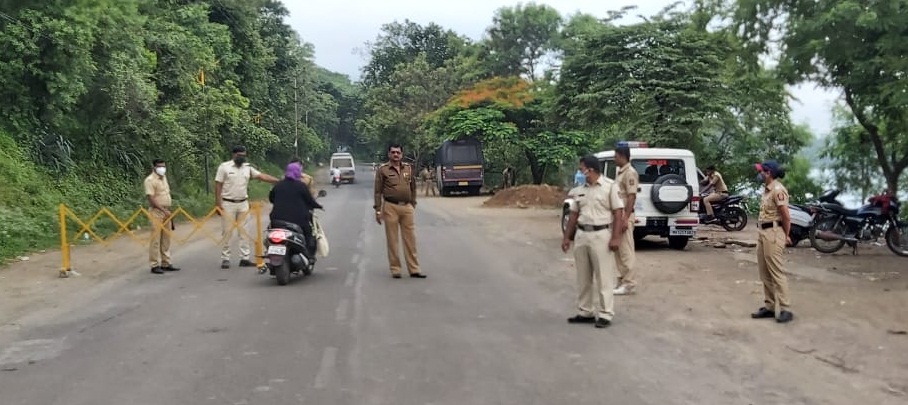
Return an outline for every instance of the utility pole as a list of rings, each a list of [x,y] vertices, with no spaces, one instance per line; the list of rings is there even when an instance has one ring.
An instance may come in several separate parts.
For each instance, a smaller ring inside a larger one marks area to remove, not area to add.
[[[294,136],[295,134],[294,142],[295,156],[300,159],[298,140],[299,142],[298,125],[299,118],[298,115],[298,76],[294,74],[294,109],[295,113],[294,124]]]

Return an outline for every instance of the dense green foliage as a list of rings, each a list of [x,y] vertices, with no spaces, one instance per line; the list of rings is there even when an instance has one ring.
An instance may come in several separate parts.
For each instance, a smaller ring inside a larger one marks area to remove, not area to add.
[[[288,10],[278,0],[105,0],[20,2],[0,0],[0,114],[0,177],[0,258],[54,242],[55,205],[64,201],[85,213],[107,205],[124,212],[142,204],[140,182],[154,157],[166,158],[177,203],[199,212],[209,208],[212,198],[205,193],[206,180],[233,144],[246,144],[252,162],[272,172],[294,154],[315,163],[342,146],[366,161],[382,159],[388,142],[401,142],[409,159],[426,164],[443,140],[474,136],[484,142],[487,174],[512,166],[519,182],[568,182],[580,155],[612,148],[618,139],[645,140],[658,147],[684,147],[696,152],[700,165],[716,164],[734,191],[754,191],[753,162],[773,158],[788,166],[787,184],[797,202],[821,189],[811,172],[822,168],[835,175],[830,184],[866,195],[882,185],[896,191],[908,162],[905,74],[908,0],[893,0],[868,4],[852,1],[699,0],[688,10],[674,5],[637,23],[616,25],[632,6],[600,18],[587,14],[561,15],[550,6],[529,3],[498,9],[483,38],[475,41],[434,23],[423,25],[407,20],[387,23],[367,46],[369,57],[359,83],[313,64],[313,49],[284,22]],[[844,109],[830,138],[818,141],[806,127],[792,124],[786,85],[808,80],[843,92]],[[763,63],[770,48],[769,32],[781,26],[783,49],[772,69]],[[40,240],[23,240],[40,230]]]
[[[143,203],[141,180],[150,170],[152,158],[166,159],[176,203],[197,212],[210,210],[214,199],[205,193],[206,175],[211,183],[217,163],[227,159],[232,145],[243,144],[249,149],[250,162],[278,176],[277,167],[267,162],[282,163],[297,154],[314,162],[330,153],[334,145],[353,143],[356,139],[353,126],[359,109],[358,89],[346,77],[323,70],[312,62],[312,49],[283,21],[288,12],[279,1],[265,0],[158,1],[150,0],[98,0],[63,2],[41,0],[25,3],[0,0],[0,98],[0,113],[5,119],[0,124],[0,176],[7,179],[0,188],[0,258],[55,242],[56,205],[64,202],[86,217],[103,206],[120,213],[133,211]],[[261,185],[253,188],[261,196]]]

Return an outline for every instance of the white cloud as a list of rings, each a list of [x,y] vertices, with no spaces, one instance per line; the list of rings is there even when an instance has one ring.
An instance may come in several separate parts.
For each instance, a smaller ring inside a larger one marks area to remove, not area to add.
[[[325,68],[346,74],[355,79],[360,77],[359,69],[367,60],[356,52],[364,47],[365,42],[373,40],[379,32],[381,25],[397,20],[409,19],[421,24],[433,22],[474,39],[479,39],[490,24],[495,11],[500,7],[517,5],[518,1],[488,0],[434,1],[390,0],[381,1],[349,0],[321,1],[283,0],[291,13],[288,23],[299,33],[303,40],[314,45],[316,62]],[[792,93],[800,101],[791,101],[795,122],[808,124],[817,136],[823,136],[829,131],[831,122],[831,106],[837,98],[837,94],[814,88],[813,83],[792,87]],[[673,2],[669,0],[638,0],[634,2],[616,3],[600,0],[551,0],[535,2],[551,5],[565,15],[580,11],[603,17],[611,10],[616,10],[625,5],[637,5],[637,10],[631,14],[652,15]]]

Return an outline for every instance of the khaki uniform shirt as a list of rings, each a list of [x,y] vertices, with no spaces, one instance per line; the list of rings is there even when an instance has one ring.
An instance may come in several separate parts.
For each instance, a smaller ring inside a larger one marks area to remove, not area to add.
[[[618,193],[621,199],[625,200],[627,196],[632,194],[636,195],[638,191],[639,179],[639,174],[629,162],[628,164],[618,170],[616,178],[616,181],[619,187]],[[633,207],[628,208],[633,210]]]
[[[789,196],[786,188],[777,180],[773,180],[770,184],[765,187],[762,196],[758,221],[762,223],[782,220],[779,211],[779,207],[787,205],[789,201]]]
[[[719,192],[719,193],[728,191],[728,189],[721,174],[719,172],[715,171],[711,177],[710,175],[710,182],[714,182],[714,188],[715,192]]]
[[[222,198],[233,200],[243,200],[248,199],[248,185],[252,177],[260,175],[260,172],[248,163],[243,163],[242,167],[237,167],[235,163],[231,160],[220,164],[217,170],[215,181],[222,183]]]
[[[607,178],[603,174],[594,185],[585,184],[574,188],[569,192],[568,196],[576,201],[576,204],[572,204],[570,209],[573,213],[579,211],[578,224],[583,225],[610,225],[612,222],[612,211],[618,209],[624,208],[624,201],[620,198],[618,193],[619,187],[615,182]]]
[[[376,171],[374,187],[374,209],[379,210],[382,206],[383,200],[386,198],[395,202],[399,202],[410,203],[415,206],[417,190],[416,179],[413,173],[413,169],[411,165],[402,162],[400,169],[396,168],[389,163],[382,164]]]
[[[315,187],[314,178],[306,173],[302,173],[300,181],[306,184],[309,189],[311,194],[312,194],[313,198],[317,198],[317,191]]]
[[[151,196],[159,207],[168,208],[171,206],[172,202],[169,185],[166,176],[160,176],[156,173],[152,173],[144,179],[144,185],[145,195]]]

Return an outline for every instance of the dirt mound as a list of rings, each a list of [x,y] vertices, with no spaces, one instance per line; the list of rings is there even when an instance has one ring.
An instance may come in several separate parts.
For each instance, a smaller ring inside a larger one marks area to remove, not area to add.
[[[509,207],[526,208],[530,207],[557,208],[561,207],[564,199],[567,195],[567,190],[560,187],[548,185],[522,185],[496,191],[494,195],[483,203],[484,206],[493,207]]]

